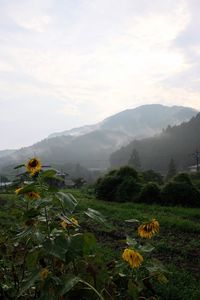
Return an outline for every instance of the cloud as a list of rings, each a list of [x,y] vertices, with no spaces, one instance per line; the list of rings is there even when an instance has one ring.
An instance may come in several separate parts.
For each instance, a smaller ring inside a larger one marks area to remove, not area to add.
[[[11,103],[19,101],[20,97],[30,105],[34,100],[34,105],[46,110],[47,114],[55,119],[56,132],[59,128],[64,129],[77,125],[96,122],[107,116],[123,109],[132,108],[145,103],[182,104],[200,108],[198,101],[199,91],[199,64],[196,60],[200,54],[199,39],[195,32],[195,28],[199,23],[197,1],[168,1],[126,0],[122,1],[110,0],[61,1],[49,0],[22,0],[18,1],[3,1],[0,17],[0,40],[2,45],[0,49],[0,87],[1,95],[12,110]],[[25,118],[26,111],[23,106],[25,102],[19,102],[19,108],[21,112],[21,123]],[[38,134],[42,121],[38,120],[36,125]],[[51,120],[47,118],[47,125],[52,128]],[[186,45],[190,36],[190,46]]]

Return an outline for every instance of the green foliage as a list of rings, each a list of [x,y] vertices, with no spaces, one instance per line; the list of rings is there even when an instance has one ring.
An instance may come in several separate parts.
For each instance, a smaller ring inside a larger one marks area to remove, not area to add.
[[[187,184],[192,185],[192,181],[190,177],[187,173],[180,173],[174,177],[173,180],[174,181],[179,183],[183,183]]]
[[[158,136],[153,137],[140,140],[135,140],[113,153],[110,158],[111,167],[116,168],[127,164],[133,150],[136,149],[140,155],[141,160],[143,169],[147,169],[161,170],[167,172],[169,169],[169,163],[172,156],[176,165],[177,169],[180,167],[186,170],[196,163],[194,156],[190,155],[196,150],[197,144],[199,140],[200,124],[200,114],[195,115],[189,122],[185,122],[177,126],[170,127],[166,129]],[[171,176],[175,175],[174,170]]]
[[[144,294],[147,300],[155,294],[143,284],[144,275],[152,279],[156,277],[150,268],[156,268],[155,261],[150,259],[150,254],[154,249],[148,241],[140,243],[140,239],[132,234],[124,244],[128,245],[126,250],[139,257],[140,263],[135,259],[134,263],[131,257],[125,257],[123,261],[106,261],[101,252],[94,234],[87,229],[91,221],[98,222],[98,226],[108,228],[106,219],[97,209],[89,208],[77,212],[78,201],[72,194],[61,191],[53,190],[46,180],[55,177],[55,172],[51,171],[43,172],[37,169],[37,175],[31,171],[29,183],[25,183],[15,191],[18,197],[12,200],[11,208],[12,213],[4,217],[4,222],[0,228],[0,291],[2,299],[39,299],[44,300],[49,299],[53,300],[68,299],[94,299],[109,300],[123,298],[137,299]],[[138,173],[128,167],[117,172],[112,172],[113,176],[117,176],[123,184],[124,174],[128,174],[127,181],[131,179],[135,182]],[[165,276],[166,270],[156,270],[161,276]],[[85,220],[87,227],[82,226],[79,220]],[[4,212],[11,211],[6,206]],[[137,269],[137,276],[133,269]]]
[[[77,177],[79,178],[74,178],[73,181],[75,185],[75,188],[80,188],[85,184],[85,180],[81,177]]]
[[[173,178],[176,174],[177,172],[175,162],[173,158],[172,157],[169,163],[168,170],[166,177],[167,182],[168,181]]]
[[[138,151],[135,149],[134,148],[131,154],[130,158],[128,162],[128,165],[133,168],[137,170],[140,170],[141,168],[141,163]]]
[[[157,172],[156,172],[153,170],[149,170],[142,172],[142,177],[145,183],[151,182],[155,182],[160,185],[164,184],[163,183],[163,178],[161,174]]]
[[[140,183],[134,177],[128,176],[126,177],[125,177],[123,181],[118,185],[115,196],[115,201],[120,202],[125,202],[132,201],[136,200],[139,194],[141,187]]]
[[[179,205],[191,207],[199,207],[200,205],[200,194],[199,190],[197,190],[190,180],[190,179],[187,175],[183,174],[177,176],[174,180],[170,182],[165,185],[162,191],[162,203],[165,205]]]
[[[160,188],[157,184],[153,182],[148,182],[143,188],[141,192],[140,199],[138,199],[142,202],[149,203],[147,204],[156,203],[160,203],[161,201],[161,192]]]
[[[97,181],[95,187],[95,191],[98,198],[101,199],[109,201],[114,201],[121,202],[132,201],[136,199],[137,199],[141,189],[141,181],[136,170],[130,167],[126,166],[117,170],[113,170],[111,171],[103,177],[98,180]]]

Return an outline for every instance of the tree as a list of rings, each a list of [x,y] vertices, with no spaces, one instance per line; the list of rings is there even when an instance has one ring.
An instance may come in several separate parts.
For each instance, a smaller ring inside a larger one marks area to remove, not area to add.
[[[148,183],[149,182],[155,182],[161,185],[163,184],[163,178],[161,174],[150,169],[151,170],[144,171],[142,174],[144,181]]]
[[[80,188],[85,184],[85,180],[81,177],[77,177],[79,178],[74,178],[73,181],[75,184],[75,188]]]
[[[166,178],[167,182],[169,180],[175,176],[177,172],[175,163],[173,158],[171,158],[168,168],[168,172]]]
[[[139,196],[141,189],[141,180],[136,170],[128,166],[124,166],[119,169],[115,170],[111,170],[110,172],[106,174],[102,177],[98,179],[95,185],[95,191],[97,198],[108,201],[116,201],[121,202],[132,201],[136,200]]]
[[[140,170],[141,168],[141,163],[138,151],[135,149],[133,149],[132,153],[128,162],[128,165],[136,169],[136,170]]]

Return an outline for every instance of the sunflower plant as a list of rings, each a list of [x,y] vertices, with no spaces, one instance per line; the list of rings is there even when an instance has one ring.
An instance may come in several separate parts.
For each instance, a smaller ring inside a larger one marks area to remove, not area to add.
[[[159,233],[160,227],[159,223],[155,218],[150,221],[141,223],[135,219],[125,221],[129,223],[137,224],[136,229],[132,236],[127,235],[126,240],[126,246],[122,253],[122,257],[123,263],[118,265],[119,271],[119,275],[124,278],[124,285],[126,286],[126,290],[127,294],[130,299],[157,299],[156,292],[153,286],[153,282],[157,281],[162,284],[164,284],[168,281],[166,276],[168,272],[164,267],[161,262],[156,259],[152,259],[152,253],[154,249],[154,246],[152,246],[151,241],[154,236]]]
[[[62,192],[50,184],[52,178],[56,179],[56,172],[52,170],[45,170],[38,158],[34,157],[24,165],[17,166],[16,168],[25,167],[25,174],[29,176],[29,180],[18,184],[15,191],[17,198],[15,205],[13,223],[9,225],[0,240],[0,295],[5,299],[39,299],[44,300],[49,299],[53,300],[76,299],[153,299],[155,293],[151,285],[151,278],[155,278],[165,282],[163,267],[157,262],[150,260],[150,254],[153,249],[151,245],[145,243],[144,241],[152,238],[159,230],[159,222],[154,219],[148,223],[141,224],[138,228],[138,234],[135,238],[127,236],[126,241],[127,246],[122,251],[121,259],[106,262],[94,235],[81,224],[82,220],[99,222],[105,225],[107,221],[102,214],[90,207],[85,211],[78,210],[78,202],[72,194]]]

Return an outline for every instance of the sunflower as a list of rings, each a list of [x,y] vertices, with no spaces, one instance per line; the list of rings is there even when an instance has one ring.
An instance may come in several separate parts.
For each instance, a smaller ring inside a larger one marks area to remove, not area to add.
[[[153,235],[159,232],[159,223],[156,219],[152,219],[152,221],[148,223],[143,224],[138,227],[138,235],[143,238],[151,239]]]
[[[22,187],[15,190],[15,194],[18,195],[22,193],[20,192],[24,189],[22,188]]]
[[[42,280],[46,279],[49,273],[49,270],[47,268],[43,268],[39,273],[40,279]]]
[[[41,169],[42,165],[41,167],[41,163],[37,158],[33,157],[35,158],[30,159],[26,165],[26,168],[29,173],[33,176],[38,173]]]
[[[74,227],[78,226],[78,221],[74,218],[73,217],[71,218],[70,219],[71,222],[67,222],[64,220],[59,224],[65,229],[70,227]]]
[[[32,191],[28,192],[26,194],[29,199],[35,200],[40,199],[40,197],[39,193]]]
[[[128,248],[126,248],[123,253],[122,256],[123,260],[129,263],[129,265],[133,268],[138,268],[140,266],[144,259],[143,259],[142,255],[138,252],[132,249]]]

